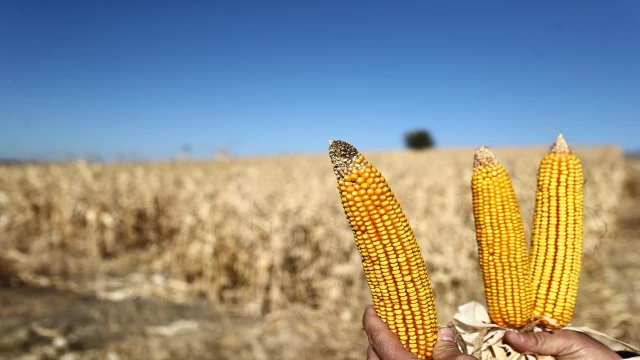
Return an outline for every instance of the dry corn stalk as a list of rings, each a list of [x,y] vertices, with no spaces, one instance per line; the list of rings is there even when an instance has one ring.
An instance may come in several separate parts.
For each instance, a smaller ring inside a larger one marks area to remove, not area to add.
[[[374,308],[377,314],[401,340],[405,348],[421,359],[430,359],[437,335],[438,328],[436,309],[426,265],[413,232],[399,204],[385,179],[377,169],[371,164],[350,144],[338,140],[330,142],[329,153],[335,175],[343,209],[354,235],[356,245],[361,255],[364,272],[371,292]]]

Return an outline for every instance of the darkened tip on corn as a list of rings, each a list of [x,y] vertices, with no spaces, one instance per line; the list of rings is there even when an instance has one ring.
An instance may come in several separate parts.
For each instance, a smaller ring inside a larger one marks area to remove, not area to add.
[[[337,181],[337,186],[348,222],[353,232],[356,245],[361,255],[364,272],[372,297],[374,308],[379,316],[399,338],[405,348],[421,359],[430,359],[437,335],[438,328],[435,304],[425,262],[411,228],[399,204],[384,177],[355,147],[343,141],[329,141],[329,154]]]

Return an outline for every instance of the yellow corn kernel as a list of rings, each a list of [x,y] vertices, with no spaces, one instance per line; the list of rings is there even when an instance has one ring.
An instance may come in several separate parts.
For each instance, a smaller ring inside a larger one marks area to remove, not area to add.
[[[431,359],[433,347],[436,341],[438,328],[436,309],[426,265],[415,237],[399,204],[385,179],[377,169],[373,166],[350,144],[338,140],[330,141],[329,154],[337,180],[342,203],[346,216],[354,235],[356,245],[361,255],[364,272],[371,292],[374,308],[378,315],[398,337],[406,349],[421,359]]]
[[[531,253],[532,289],[534,296],[533,316],[546,316],[554,320],[557,324],[552,324],[543,320],[542,323],[551,328],[565,327],[571,321],[576,303],[582,257],[583,223],[583,176],[581,162],[571,151],[561,133],[550,151],[541,161],[537,176],[536,200],[533,224]]]
[[[522,327],[530,320],[533,303],[530,288],[530,274],[525,231],[514,189],[508,174],[492,152],[485,147],[481,147],[475,154],[473,174],[471,183],[474,216],[479,262],[484,284],[485,297],[490,318],[497,324],[504,327]]]

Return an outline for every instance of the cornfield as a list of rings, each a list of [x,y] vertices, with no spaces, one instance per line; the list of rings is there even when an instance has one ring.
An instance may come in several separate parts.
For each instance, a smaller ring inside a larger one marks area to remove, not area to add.
[[[68,164],[0,166],[0,287],[0,331],[7,336],[0,340],[0,358],[45,359],[67,357],[75,359],[183,359],[316,359],[363,359],[367,343],[360,321],[365,305],[371,301],[361,262],[335,188],[335,178],[327,155],[223,160],[104,165],[80,161]],[[410,151],[365,154],[385,174],[406,214],[427,262],[441,325],[450,321],[458,306],[472,300],[484,300],[477,258],[470,187],[474,149]],[[634,240],[640,240],[638,221],[621,222],[633,207],[629,202],[637,185],[627,185],[631,173],[638,175],[617,147],[574,148],[583,163],[585,182],[584,266],[573,324],[590,327],[633,344],[640,344],[640,304],[633,294],[640,291],[640,265]],[[515,149],[493,149],[513,179],[527,233],[531,233],[537,165],[547,148]]]

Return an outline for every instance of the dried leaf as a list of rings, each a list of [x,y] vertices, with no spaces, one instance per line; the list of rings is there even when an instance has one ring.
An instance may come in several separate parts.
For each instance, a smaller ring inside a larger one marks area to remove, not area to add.
[[[457,343],[459,350],[465,354],[469,353],[467,348],[466,343],[461,334],[451,321],[447,326],[453,330],[455,334],[455,342]]]
[[[498,346],[491,346],[491,350],[496,360],[506,360],[507,358],[507,354],[505,350],[502,347]]]
[[[491,323],[486,308],[476,301],[472,301],[459,307],[459,312],[455,314],[454,318],[457,322],[455,326],[457,341],[466,343],[467,350],[476,358],[484,360],[555,360],[554,356],[540,355],[527,353],[522,355],[503,342],[505,332],[514,330],[503,328],[496,324]],[[567,326],[563,328],[603,337],[615,341],[633,351],[640,352],[640,348],[626,343],[587,327],[579,327]],[[534,319],[519,331],[533,331],[537,332],[550,330],[539,324],[539,320],[543,319],[552,324],[556,324],[555,320],[542,316]],[[640,356],[632,358],[640,360]]]
[[[475,301],[472,301],[468,303],[463,305],[458,308],[459,312],[454,315],[454,319],[466,325],[476,327],[484,327],[489,328],[498,326],[496,324],[492,324],[487,311],[485,307],[481,304]]]
[[[468,333],[460,333],[463,339],[466,343],[473,343],[478,336],[479,334],[476,332],[472,332]]]
[[[485,336],[484,337],[484,344],[483,348],[484,348],[495,345],[499,342],[501,342],[503,337],[507,330],[499,329],[500,330],[495,330],[489,333]]]
[[[483,346],[485,336],[489,329],[483,329],[482,331],[481,329],[477,337],[473,344],[473,352],[471,355],[479,359],[481,352],[486,349]]]

